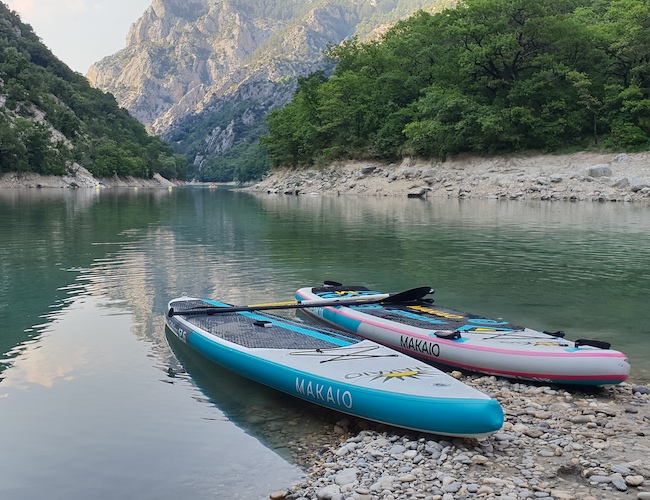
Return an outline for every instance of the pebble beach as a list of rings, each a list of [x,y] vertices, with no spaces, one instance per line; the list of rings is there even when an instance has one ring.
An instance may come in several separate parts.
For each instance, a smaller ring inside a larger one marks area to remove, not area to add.
[[[400,430],[350,418],[342,418],[322,434],[293,445],[306,473],[304,481],[268,495],[273,500],[379,500],[543,499],[552,500],[650,499],[650,388],[625,382],[616,386],[583,389],[548,386],[489,376],[452,372],[453,376],[497,399],[504,409],[505,423],[499,431],[482,440],[411,434]]]

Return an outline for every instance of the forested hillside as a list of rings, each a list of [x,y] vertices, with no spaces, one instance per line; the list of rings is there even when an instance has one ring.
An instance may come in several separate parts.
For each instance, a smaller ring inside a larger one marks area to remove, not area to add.
[[[50,175],[63,175],[73,163],[81,164],[97,177],[120,176],[150,177],[156,172],[168,178],[185,178],[186,160],[174,154],[170,146],[147,134],[144,127],[125,110],[118,106],[113,96],[92,88],[83,76],[72,71],[44,46],[29,25],[22,23],[17,14],[0,1],[0,173],[11,171],[33,172]]]
[[[422,12],[394,26],[381,41],[364,43],[354,40],[330,49],[329,54],[338,64],[329,79],[319,72],[301,80],[291,103],[269,114],[269,134],[261,139],[275,165],[310,165],[342,158],[392,158],[410,154],[441,158],[462,152],[497,153],[534,150],[540,152],[594,148],[612,148],[629,151],[650,150],[650,4],[643,0],[466,0],[462,5],[433,15]]]

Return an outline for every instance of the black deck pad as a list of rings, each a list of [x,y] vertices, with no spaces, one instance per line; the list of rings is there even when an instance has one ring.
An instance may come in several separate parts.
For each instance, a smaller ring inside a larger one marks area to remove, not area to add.
[[[329,340],[343,339],[350,344],[360,342],[360,338],[348,334],[319,327],[317,332],[313,327],[283,318],[261,313],[218,313],[211,315],[186,316],[185,319],[192,324],[208,332],[225,340],[250,348],[297,349],[327,349],[340,347],[340,343],[336,343]],[[184,310],[204,307],[213,308],[212,304],[200,300],[174,301],[174,308],[178,316]],[[267,322],[271,322],[271,326],[266,325]]]

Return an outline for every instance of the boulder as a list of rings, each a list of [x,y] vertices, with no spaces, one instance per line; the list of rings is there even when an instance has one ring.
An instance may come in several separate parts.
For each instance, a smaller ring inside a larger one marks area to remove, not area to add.
[[[640,191],[646,188],[650,187],[650,183],[648,179],[642,178],[634,178],[636,179],[631,179],[629,182],[631,191],[636,192]]]
[[[611,177],[613,174],[611,167],[607,164],[599,164],[587,168],[587,175],[591,177]]]
[[[407,197],[410,198],[425,198],[427,193],[427,189],[423,187],[419,188],[415,188],[408,192]]]

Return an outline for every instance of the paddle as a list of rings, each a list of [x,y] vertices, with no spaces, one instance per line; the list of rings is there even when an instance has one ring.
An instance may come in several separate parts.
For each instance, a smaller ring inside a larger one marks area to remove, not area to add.
[[[172,308],[169,309],[168,316],[171,317],[175,315],[209,315],[227,313],[267,310],[294,309],[320,307],[342,305],[361,305],[381,303],[400,303],[416,301],[435,291],[430,287],[419,287],[393,294],[369,295],[368,298],[361,297],[342,297],[338,299],[317,299],[309,301],[281,304],[237,306],[225,307],[212,306],[189,309],[180,311],[176,311]]]

